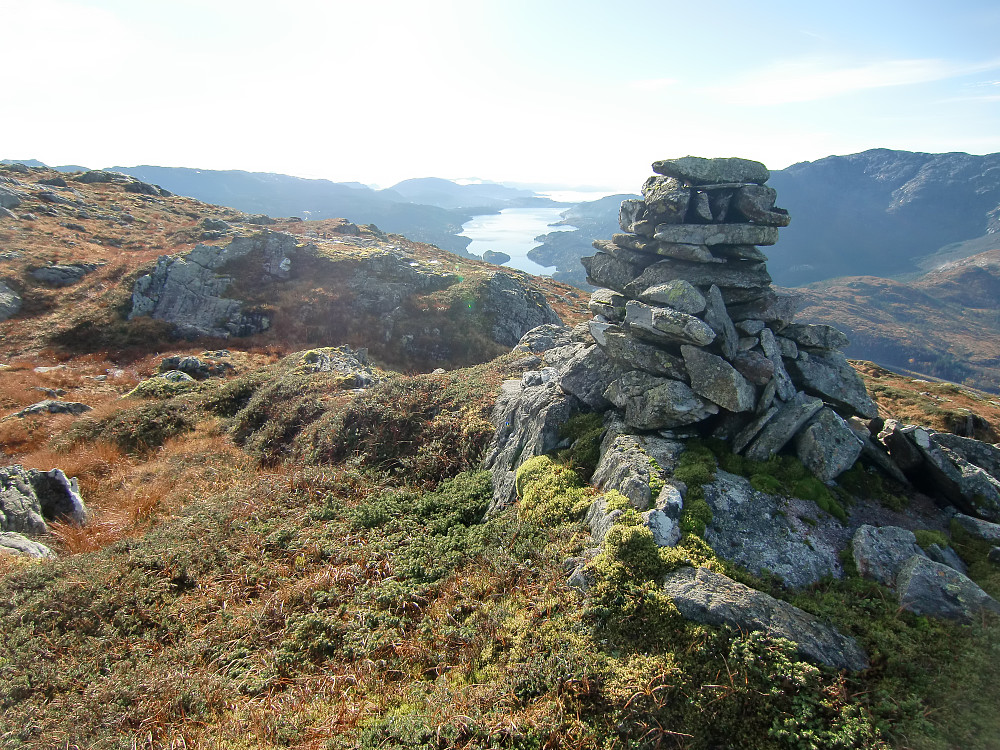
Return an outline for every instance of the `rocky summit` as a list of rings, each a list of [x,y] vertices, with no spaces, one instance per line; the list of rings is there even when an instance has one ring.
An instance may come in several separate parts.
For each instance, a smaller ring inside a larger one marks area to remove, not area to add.
[[[773,244],[791,216],[777,205],[764,165],[746,160],[687,158],[655,162],[640,199],[625,199],[618,214],[622,233],[593,242],[598,253],[582,260],[591,283],[598,286],[589,303],[593,318],[575,328],[543,326],[526,334],[516,349],[535,357],[535,369],[504,385],[492,414],[497,430],[485,456],[495,484],[491,513],[538,502],[529,485],[544,455],[575,447],[564,439],[566,422],[578,413],[599,416],[601,438],[590,483],[600,492],[585,508],[596,548],[569,562],[570,583],[587,591],[616,544],[646,544],[665,560],[680,560],[686,568],[665,564],[657,581],[686,618],[792,640],[803,657],[849,671],[867,668],[867,656],[855,641],[793,606],[744,585],[697,560],[707,547],[714,556],[796,591],[847,574],[842,563],[852,555],[859,574],[896,591],[899,606],[917,614],[967,622],[1000,605],[967,576],[968,570],[941,532],[956,512],[992,528],[1000,518],[1000,452],[995,445],[881,418],[863,380],[843,355],[848,337],[830,325],[794,323],[798,296],[773,287],[760,246]],[[930,494],[937,502],[908,514],[853,495],[836,481],[841,477],[881,487],[882,477]],[[911,528],[938,529],[927,553],[915,543]],[[848,514],[836,499],[850,499]]]

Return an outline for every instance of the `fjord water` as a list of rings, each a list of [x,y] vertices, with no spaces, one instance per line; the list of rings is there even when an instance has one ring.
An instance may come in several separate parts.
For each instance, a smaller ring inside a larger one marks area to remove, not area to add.
[[[543,266],[534,262],[526,256],[529,251],[541,244],[535,240],[536,236],[556,231],[570,231],[577,228],[570,226],[550,226],[561,219],[560,213],[566,210],[567,206],[553,207],[515,208],[503,209],[499,214],[481,215],[474,217],[463,225],[461,235],[473,239],[468,248],[469,252],[478,255],[490,250],[508,254],[512,258],[505,265],[536,275],[551,275],[557,268]]]

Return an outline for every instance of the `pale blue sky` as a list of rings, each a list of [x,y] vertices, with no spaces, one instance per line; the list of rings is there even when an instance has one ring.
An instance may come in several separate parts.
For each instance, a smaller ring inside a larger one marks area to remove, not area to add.
[[[1000,152],[1000,2],[842,2],[837,3],[637,0],[627,3],[572,0],[435,1],[385,0],[0,0],[6,71],[0,91],[0,156],[96,166],[148,164],[276,172],[387,185],[407,177],[440,176],[637,189],[655,159],[684,155],[745,156],[778,168],[800,161],[876,147],[979,153]]]

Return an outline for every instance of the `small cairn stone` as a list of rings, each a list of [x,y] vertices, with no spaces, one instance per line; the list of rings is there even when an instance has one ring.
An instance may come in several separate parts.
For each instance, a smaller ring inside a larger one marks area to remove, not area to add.
[[[622,232],[593,243],[597,254],[581,259],[595,290],[589,307],[596,316],[589,326],[597,346],[627,374],[609,387],[607,398],[624,412],[624,422],[637,430],[663,429],[685,424],[708,436],[723,419],[736,439],[733,449],[761,460],[791,444],[805,452],[804,461],[826,482],[853,464],[857,440],[843,430],[824,429],[851,417],[873,418],[878,413],[857,373],[850,367],[841,351],[849,344],[846,335],[827,325],[793,324],[798,295],[772,288],[764,254],[758,247],[777,243],[779,228],[790,224],[789,212],[775,206],[776,192],[766,185],[770,171],[761,163],[739,158],[713,159],[686,157],[654,162],[652,175],[641,188],[642,198],[623,201],[618,217]],[[669,403],[678,396],[683,403],[680,415]]]

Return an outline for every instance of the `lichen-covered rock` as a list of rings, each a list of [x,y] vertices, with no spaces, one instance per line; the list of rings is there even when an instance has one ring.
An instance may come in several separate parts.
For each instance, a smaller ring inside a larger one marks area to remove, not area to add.
[[[640,341],[629,335],[619,326],[592,324],[591,331],[596,342],[610,358],[614,360],[623,368],[635,368],[655,375],[688,382],[689,377],[682,358],[659,347]]]
[[[779,451],[792,439],[797,431],[823,407],[823,400],[798,392],[793,399],[779,407],[772,417],[768,419],[745,452],[746,457],[763,462]]]
[[[496,342],[506,346],[514,347],[525,333],[541,325],[561,325],[562,321],[541,292],[528,288],[515,277],[507,273],[497,272],[484,285],[482,293],[482,310],[493,317],[492,338]]]
[[[989,542],[1000,543],[1000,523],[994,523],[960,513],[953,516],[953,520],[958,524],[966,531],[975,537]]]
[[[568,326],[553,324],[544,324],[531,329],[524,334],[514,348],[514,352],[522,352],[536,354],[540,354],[546,351],[573,343],[573,332]]]
[[[712,511],[712,522],[706,527],[705,538],[718,554],[758,574],[769,571],[794,588],[803,588],[827,576],[839,577],[843,574],[837,548],[813,534],[813,529],[791,512],[787,499],[761,492],[753,488],[749,480],[719,469],[712,483],[704,486],[705,499]]]
[[[831,482],[838,476],[852,467],[862,453],[863,441],[857,437],[844,420],[831,409],[824,407],[796,434],[794,442],[797,456],[810,471],[823,482]]]
[[[701,421],[707,417],[718,412],[718,406],[698,397],[690,387],[683,382],[661,378],[639,371],[631,371],[611,383],[603,395],[614,405],[625,412],[625,422],[632,427],[651,430],[677,427]]]
[[[683,280],[694,286],[707,288],[714,284],[720,287],[743,289],[757,289],[768,286],[771,282],[771,278],[763,264],[747,261],[733,261],[723,264],[694,263],[667,258],[652,264],[617,288],[631,298],[637,298],[643,292],[651,287],[677,280]]]
[[[276,279],[287,278],[292,257],[299,248],[298,240],[290,234],[266,232],[252,237],[237,237],[226,247],[199,245],[185,255],[161,256],[152,272],[137,279],[133,288],[131,319],[145,315],[173,323],[185,334],[222,337],[251,335],[270,327],[270,319],[265,316],[243,314],[241,301],[223,297],[233,280],[219,271],[225,264],[256,251],[262,259],[260,269],[262,274]]]
[[[593,314],[602,316],[609,321],[619,321],[624,320],[627,298],[623,295],[610,289],[596,289],[592,295],[588,307]]]
[[[94,271],[99,267],[94,263],[75,263],[71,264],[56,264],[42,267],[31,271],[31,276],[35,279],[50,286],[59,287],[71,285],[77,282],[86,275]]]
[[[607,429],[600,451],[600,458],[592,478],[592,484],[605,491],[616,490],[627,498],[637,510],[646,511],[655,500],[652,488],[662,482],[676,466],[678,458],[685,448],[682,442],[656,436],[630,433],[625,425],[617,420],[612,420]]]
[[[72,402],[53,399],[47,399],[31,405],[15,413],[14,416],[21,418],[31,415],[40,414],[70,414],[75,416],[93,410],[89,405],[78,402]]]
[[[640,337],[663,343],[706,345],[715,340],[715,334],[709,326],[699,318],[671,309],[648,305],[631,299],[626,306],[625,324],[629,331]]]
[[[644,302],[668,307],[679,312],[692,315],[696,315],[705,310],[707,302],[704,296],[690,283],[680,279],[675,279],[667,282],[649,287],[638,294],[638,299]]]
[[[672,177],[660,176],[652,176],[646,181],[641,190],[646,208],[646,215],[657,223],[682,223],[686,215],[692,192],[678,180]]]
[[[942,495],[964,512],[991,521],[1000,521],[1000,479],[991,472],[1000,472],[1000,449],[982,442],[912,425],[902,426],[888,419],[879,437],[890,450],[890,454],[914,481],[929,479]]]
[[[896,578],[897,595],[902,608],[916,614],[968,623],[985,610],[1000,615],[1000,604],[968,578],[950,567],[921,556],[914,556],[904,563]]]
[[[753,410],[756,400],[756,390],[737,370],[724,359],[699,348],[685,345],[680,348],[691,382],[691,388],[695,393],[729,411],[738,413]]]
[[[620,364],[609,358],[601,348],[595,345],[589,346],[574,343],[572,355],[556,364],[560,372],[560,385],[564,391],[574,395],[590,408],[594,410],[605,410],[611,405],[604,394],[607,384],[621,375],[624,371]]]
[[[774,207],[777,194],[774,189],[763,185],[747,185],[734,190],[730,206],[748,219],[756,224],[778,227],[787,226],[790,222],[790,216],[786,210]]]
[[[759,184],[766,183],[770,176],[769,170],[760,162],[737,157],[717,158],[709,158],[690,156],[656,161],[651,165],[654,173],[674,177],[690,185],[697,185],[745,182]]]
[[[917,544],[915,535],[910,531],[899,527],[891,526],[877,527],[869,525],[863,525],[856,530],[852,542],[852,554],[859,573],[886,586],[894,587],[898,575],[904,564],[914,556],[925,557],[924,553]]]
[[[846,349],[850,342],[846,335],[832,326],[821,324],[797,324],[793,323],[782,329],[782,336],[790,339],[800,346],[808,348],[828,350],[841,350]]]
[[[838,669],[861,670],[868,666],[867,657],[856,641],[800,609],[704,568],[682,568],[666,576],[663,586],[665,593],[670,596],[683,616],[697,622],[718,626],[724,625],[743,631],[763,631],[773,637],[785,638],[796,644],[800,654],[809,659]]]
[[[510,505],[516,500],[515,477],[517,468],[530,458],[554,450],[560,441],[559,428],[582,406],[577,398],[567,393],[559,386],[557,373],[553,369],[547,379],[540,377],[536,381],[510,380],[503,383],[491,416],[492,422],[497,429],[486,450],[483,466],[493,474],[494,497],[489,509],[491,513]]]

